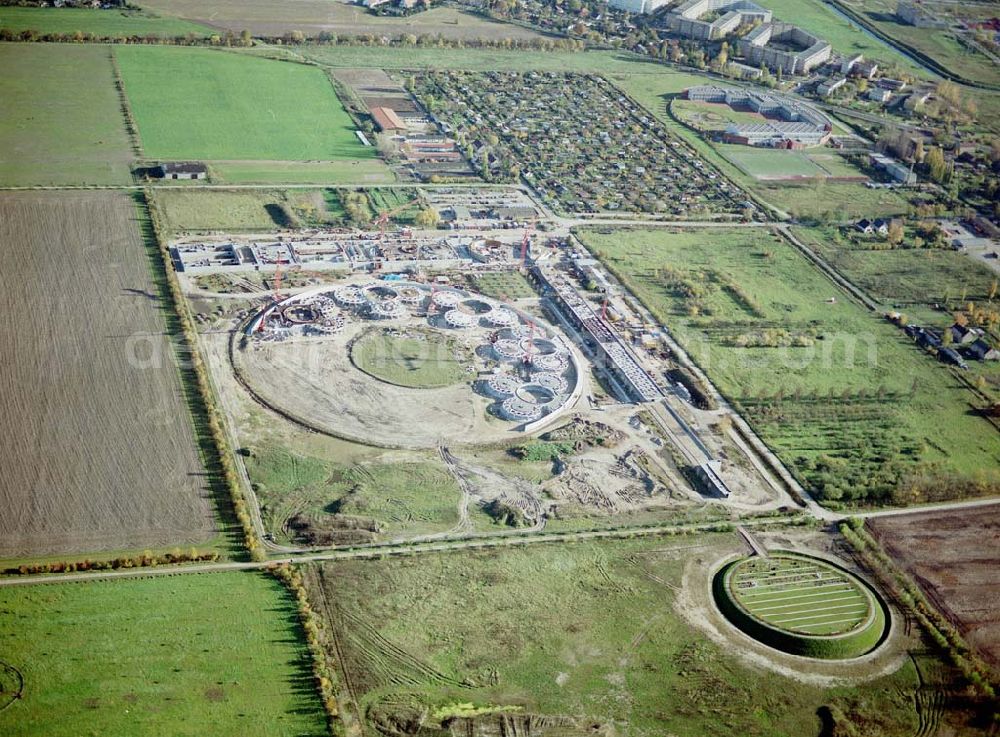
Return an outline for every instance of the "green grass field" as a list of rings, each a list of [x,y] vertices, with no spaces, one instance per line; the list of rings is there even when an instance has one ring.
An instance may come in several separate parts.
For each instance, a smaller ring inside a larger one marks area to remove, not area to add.
[[[848,632],[865,622],[871,612],[871,600],[858,584],[843,572],[825,565],[816,560],[779,557],[765,559],[754,558],[746,560],[730,574],[730,591],[734,599],[754,616],[771,626],[808,635],[836,635]]]
[[[109,48],[91,46],[0,43],[0,97],[5,111],[0,120],[0,184],[8,186],[81,184],[126,184],[131,182],[129,163],[132,157],[122,114],[115,90]]]
[[[240,736],[251,734],[294,737],[327,735],[324,713],[312,683],[311,667],[294,602],[278,582],[266,574],[237,572],[5,588],[0,589],[0,658],[23,673],[24,695],[0,713],[0,733],[9,736],[77,737],[81,735]]]
[[[373,213],[384,213],[396,211],[392,217],[392,221],[403,224],[411,224],[421,208],[422,204],[420,194],[417,190],[392,188],[387,189],[376,188],[365,191]]]
[[[125,85],[148,158],[216,160],[274,160],[285,161],[374,159],[374,148],[363,146],[355,135],[353,124],[334,92],[331,83],[320,70],[294,64],[202,49],[145,46],[116,48]]]
[[[941,364],[920,350],[898,329],[855,303],[782,238],[760,231],[722,229],[679,232],[657,231],[582,232],[583,241],[617,272],[687,349],[724,394],[740,404],[763,437],[819,496],[830,501],[886,502],[907,475],[930,464],[960,475],[991,474],[1000,463],[1000,433],[969,411],[976,398]]]
[[[343,656],[334,662],[347,670],[367,722],[427,714],[425,727],[430,734],[434,714],[448,713],[464,703],[487,712],[468,733],[498,734],[487,708],[506,709],[508,714],[541,717],[560,735],[615,734],[622,737],[736,735],[795,737],[822,733],[817,708],[826,703],[848,704],[864,691],[863,718],[879,721],[875,734],[906,735],[916,721],[908,700],[881,696],[915,687],[914,673],[908,664],[893,674],[853,688],[823,689],[763,668],[750,668],[679,615],[674,589],[694,555],[711,559],[739,545],[731,535],[706,534],[697,536],[698,552],[684,551],[693,542],[688,538],[551,545],[325,565],[323,584],[314,568],[307,576],[311,590],[322,585],[336,603],[331,628],[339,635]],[[695,574],[691,587],[708,590]]]
[[[767,180],[800,177],[824,177],[828,174],[810,159],[807,154],[799,151],[778,150],[736,145],[717,145],[719,149],[725,157],[731,161],[744,172],[756,179]]]
[[[287,528],[287,521],[296,515],[304,515],[318,531],[331,529],[336,517],[377,521],[379,529],[376,539],[446,531],[458,522],[458,505],[461,495],[456,482],[436,458],[416,454],[388,459],[347,464],[326,458],[289,451],[273,445],[262,445],[246,461],[247,468],[259,496],[266,527],[282,540],[293,539],[294,533]]]
[[[196,230],[249,231],[270,231],[287,226],[286,217],[290,216],[299,225],[310,227],[341,224],[345,216],[340,204],[338,190],[304,189],[206,189],[195,187],[157,188],[155,198],[166,226],[172,232]]]
[[[274,229],[279,227],[268,210],[266,205],[286,202],[286,193],[279,190],[199,190],[191,188],[159,189],[154,195],[166,226],[170,231],[195,230],[225,230],[229,231]]]
[[[164,37],[181,36],[189,34],[204,36],[210,35],[216,31],[200,24],[171,17],[162,17],[144,10],[123,10],[115,9],[19,7],[3,6],[0,10],[0,29],[8,29],[18,33],[25,30],[33,30],[43,34],[55,33],[72,34],[78,31],[84,34],[92,34],[98,37],[122,37],[156,35]]]
[[[972,301],[981,302],[988,300],[989,291],[996,274],[984,266],[975,262],[966,255],[949,249],[916,249],[872,250],[853,244],[839,233],[837,228],[795,228],[796,235],[872,297],[881,301],[888,307],[895,305],[905,311],[912,306],[930,307],[935,303]]]
[[[351,360],[360,370],[388,383],[412,388],[431,388],[447,386],[469,380],[470,355],[456,340],[440,332],[415,330],[400,334],[395,330],[372,330],[357,338],[351,349]]]

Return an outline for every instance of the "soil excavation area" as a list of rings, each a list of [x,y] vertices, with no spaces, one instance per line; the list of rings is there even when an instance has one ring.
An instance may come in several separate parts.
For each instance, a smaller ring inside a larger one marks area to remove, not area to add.
[[[0,409],[7,420],[0,441],[5,471],[0,482],[0,558],[35,555],[161,547],[205,542],[213,533],[213,516],[190,420],[152,273],[152,262],[137,225],[138,210],[126,195],[101,193],[28,193],[0,196],[0,250],[4,255],[4,287],[0,292],[0,307],[7,318],[0,322]]]
[[[331,339],[316,339],[279,344],[253,344],[233,350],[234,367],[245,384],[263,403],[316,430],[355,441],[385,447],[410,448],[431,448],[440,444],[496,441],[509,437],[515,425],[487,415],[488,399],[475,393],[471,385],[475,375],[469,374],[464,382],[436,388],[412,388],[382,381],[358,369],[351,361],[350,341],[364,330],[364,323],[355,323]]]

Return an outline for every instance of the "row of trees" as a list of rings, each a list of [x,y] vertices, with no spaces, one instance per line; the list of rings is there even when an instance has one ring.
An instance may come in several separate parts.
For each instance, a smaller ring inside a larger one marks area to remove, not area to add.
[[[232,505],[232,510],[242,530],[245,545],[252,561],[266,561],[266,554],[258,537],[243,493],[241,480],[234,461],[234,453],[224,430],[223,421],[203,359],[197,348],[197,329],[186,305],[177,275],[169,266],[171,262],[161,224],[162,217],[148,187],[142,191],[142,204],[146,207],[152,231],[151,235],[160,254],[168,288],[169,306],[178,320],[183,338],[190,355],[190,364],[195,391],[203,409],[212,447],[209,465],[218,465],[220,481],[224,486]]]
[[[81,561],[60,561],[32,564],[23,564],[16,567],[8,567],[3,570],[4,575],[23,575],[114,570],[176,564],[191,562],[213,562],[219,559],[219,553],[215,551],[200,551],[195,548],[185,551],[176,548],[168,553],[155,554],[147,550],[137,556],[122,556],[111,559],[95,560],[85,559]]]
[[[336,696],[335,669],[329,661],[325,632],[322,619],[316,615],[309,602],[308,593],[300,571],[284,563],[270,569],[277,579],[282,582],[295,597],[299,618],[306,636],[307,645],[310,652],[314,682],[319,692],[326,713],[331,734],[338,735],[343,734],[343,726],[340,718],[339,707]]]
[[[172,45],[189,46],[250,47],[253,41],[249,31],[245,30],[238,35],[230,31],[220,34],[205,36],[192,33],[174,36],[165,36],[155,33],[124,35],[126,34],[97,34],[90,32],[76,31],[63,33],[43,32],[37,29],[25,29],[18,32],[8,28],[0,28],[0,41],[11,42],[91,43]]]

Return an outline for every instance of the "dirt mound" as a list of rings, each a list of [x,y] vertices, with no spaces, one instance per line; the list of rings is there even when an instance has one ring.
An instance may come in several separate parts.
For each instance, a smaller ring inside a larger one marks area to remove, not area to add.
[[[339,545],[354,545],[374,542],[375,536],[380,530],[376,519],[339,515],[316,518],[299,513],[288,519],[285,524],[286,530],[291,533],[297,543],[314,546]]]
[[[543,440],[555,442],[573,442],[578,452],[591,447],[598,446],[610,448],[614,447],[625,440],[625,434],[603,423],[584,419],[577,417],[570,422],[546,433],[541,436]]]

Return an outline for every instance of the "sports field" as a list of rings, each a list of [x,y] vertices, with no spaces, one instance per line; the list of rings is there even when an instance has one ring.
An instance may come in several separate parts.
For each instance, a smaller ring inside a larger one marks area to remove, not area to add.
[[[267,735],[271,737],[320,737],[327,734],[324,714],[312,682],[309,657],[293,599],[275,579],[264,573],[230,572],[140,579],[1,588],[0,598],[0,661],[20,671],[24,681],[23,694],[0,713],[0,733],[8,737],[59,737],[149,735],[166,737]]]
[[[126,184],[131,182],[129,167],[131,152],[115,87],[109,48],[98,46],[0,43],[0,99],[3,109],[0,119],[0,184],[8,186],[80,184]]]
[[[691,144],[705,160],[715,165],[727,176],[776,209],[797,218],[807,218],[830,214],[837,219],[892,215],[906,213],[908,201],[894,190],[870,190],[855,182],[836,182],[821,178],[803,182],[758,179],[735,164],[701,134],[674,119],[668,112],[668,105],[675,95],[691,85],[705,83],[705,78],[684,74],[666,73],[646,74],[633,72],[624,74],[609,73],[610,79],[657,117],[672,132]],[[856,175],[856,171],[843,161],[825,161],[822,154],[810,152],[811,162],[835,176]],[[798,163],[798,167],[807,167],[808,171],[815,171],[811,164]]]
[[[745,173],[757,179],[766,180],[776,180],[794,178],[815,178],[828,176],[827,172],[811,160],[807,154],[799,151],[779,150],[736,145],[718,145],[719,151]]]
[[[125,85],[147,156],[151,158],[216,160],[277,160],[281,161],[374,159],[374,147],[364,147],[356,137],[352,123],[323,72],[306,66],[202,49],[146,46],[116,48]]]
[[[764,559],[753,558],[746,561],[732,572],[729,580],[731,592],[735,600],[751,614],[767,624],[782,629],[810,635],[833,635],[849,632],[866,620],[871,613],[871,598],[844,573],[817,560],[786,557]]]
[[[8,29],[18,33],[25,30],[33,30],[43,34],[55,33],[62,34],[72,34],[76,32],[102,37],[146,36],[153,34],[161,36],[181,36],[191,33],[204,36],[215,32],[206,26],[172,17],[164,17],[142,10],[75,8],[14,7],[4,5],[0,10],[0,29]]]

